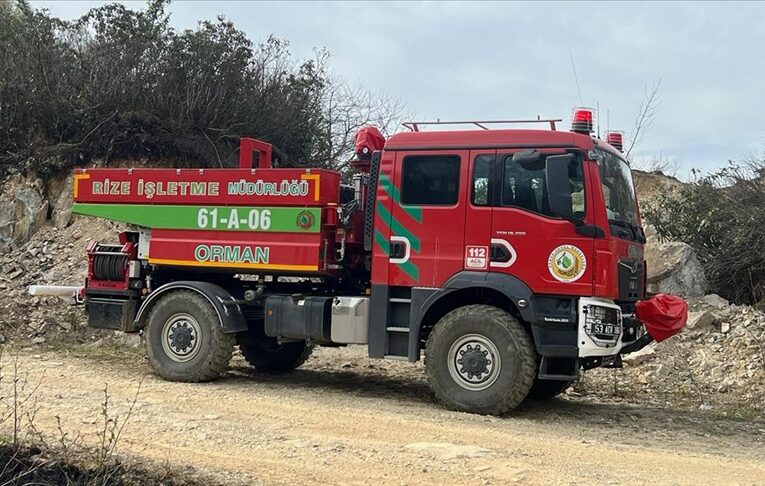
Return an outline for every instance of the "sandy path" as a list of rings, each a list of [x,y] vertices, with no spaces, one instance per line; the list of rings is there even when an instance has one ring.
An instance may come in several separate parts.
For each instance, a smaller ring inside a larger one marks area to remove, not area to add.
[[[185,384],[164,382],[155,376],[140,355],[130,353],[106,359],[59,350],[36,354],[21,351],[20,366],[33,382],[43,375],[36,425],[47,434],[55,434],[55,415],[61,416],[67,431],[89,434],[98,428],[104,384],[108,383],[113,413],[123,416],[142,378],[142,389],[119,449],[155,460],[194,465],[228,482],[279,484],[324,483],[347,484],[505,484],[662,483],[685,484],[765,484],[765,424],[714,420],[703,415],[565,399],[524,409],[509,418],[486,417],[446,411],[433,402],[418,365],[366,360],[361,348],[319,350],[301,370],[279,377],[252,373],[239,358],[234,360],[229,376],[210,384]]]

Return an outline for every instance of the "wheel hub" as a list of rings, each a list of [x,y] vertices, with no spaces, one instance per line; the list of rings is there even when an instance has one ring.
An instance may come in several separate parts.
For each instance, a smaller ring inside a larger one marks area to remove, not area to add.
[[[162,345],[164,350],[168,357],[177,362],[185,362],[191,360],[197,353],[199,349],[200,326],[194,317],[188,314],[177,314],[170,317],[165,323],[163,327],[163,334]]]
[[[451,377],[463,388],[473,391],[479,391],[487,388],[495,382],[499,375],[501,364],[499,351],[492,341],[483,335],[470,334],[460,338],[451,346],[448,356],[448,366]]]
[[[487,359],[488,351],[481,349],[480,344],[476,344],[475,347],[468,345],[466,350],[460,350],[461,358],[457,358],[457,363],[469,373],[479,375],[489,371],[487,366],[491,361]]]
[[[170,341],[171,347],[176,350],[182,352],[190,347],[195,339],[193,331],[187,322],[180,322],[171,328]]]

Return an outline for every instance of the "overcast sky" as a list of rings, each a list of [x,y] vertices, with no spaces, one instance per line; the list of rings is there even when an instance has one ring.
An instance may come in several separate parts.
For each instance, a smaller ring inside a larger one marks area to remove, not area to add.
[[[572,106],[599,106],[601,131],[605,129],[607,113],[611,128],[630,132],[646,86],[661,78],[661,105],[653,127],[635,153],[637,157],[660,155],[677,161],[684,178],[691,167],[714,169],[733,159],[760,154],[765,150],[765,3],[413,3],[318,3],[272,3],[177,1],[171,5],[173,26],[179,29],[194,28],[198,21],[225,14],[256,43],[271,34],[290,40],[292,53],[299,58],[312,57],[314,47],[325,47],[331,52],[333,69],[347,79],[400,98],[418,119],[495,119],[545,117],[564,118],[567,128]],[[54,15],[64,18],[78,17],[100,1],[34,1],[34,6],[48,8]],[[573,54],[581,91],[581,103],[570,58]],[[143,2],[123,2],[134,8],[143,8]]]

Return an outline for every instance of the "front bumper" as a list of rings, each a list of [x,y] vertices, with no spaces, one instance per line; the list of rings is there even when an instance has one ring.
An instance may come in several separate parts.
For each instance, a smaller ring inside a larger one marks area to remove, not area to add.
[[[627,314],[620,306],[611,300],[598,298],[583,298],[578,299],[577,312],[577,339],[578,357],[583,358],[612,356],[637,351],[652,341],[647,333],[644,325],[635,317],[634,313]]]

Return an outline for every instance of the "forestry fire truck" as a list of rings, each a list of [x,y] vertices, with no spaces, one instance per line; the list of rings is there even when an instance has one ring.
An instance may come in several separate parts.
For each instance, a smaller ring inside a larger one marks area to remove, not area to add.
[[[352,184],[342,184],[340,172],[322,169],[272,167],[272,145],[253,139],[241,139],[239,169],[79,169],[74,176],[74,213],[128,223],[133,230],[120,233],[118,244],[92,242],[88,247],[88,276],[84,287],[74,291],[86,306],[90,326],[144,334],[150,363],[159,375],[169,380],[195,382],[211,380],[225,372],[236,344],[248,362],[260,371],[285,372],[303,364],[314,346],[367,345],[369,357],[417,361],[424,352],[427,378],[436,397],[450,408],[480,413],[504,414],[528,398],[550,398],[565,389],[584,370],[599,366],[620,367],[620,356],[677,332],[685,322],[685,302],[667,295],[645,300],[646,270],[643,254],[645,240],[630,169],[622,153],[621,133],[608,133],[604,140],[593,136],[593,111],[576,109],[571,131],[556,130],[556,120],[522,120],[523,124],[544,123],[545,129],[489,129],[520,121],[472,122],[473,130],[445,130],[442,122],[405,122],[408,131],[385,138],[371,126],[358,132]],[[37,287],[31,293],[63,293],[67,290]]]

